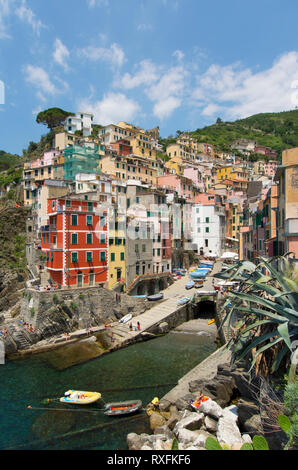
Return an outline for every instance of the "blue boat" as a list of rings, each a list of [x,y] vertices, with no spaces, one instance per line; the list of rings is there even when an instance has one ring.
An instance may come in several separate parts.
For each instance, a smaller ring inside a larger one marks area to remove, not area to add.
[[[190,278],[193,279],[200,279],[205,278],[208,272],[209,271],[200,271],[196,270],[194,271],[189,273]]]
[[[182,298],[177,301],[177,305],[183,305],[187,303],[191,300],[190,297],[184,297]]]
[[[209,264],[200,264],[199,263],[198,268],[201,268],[212,269],[213,265]]]
[[[187,290],[193,288],[195,286],[195,282],[194,281],[190,281],[186,283],[185,287]]]

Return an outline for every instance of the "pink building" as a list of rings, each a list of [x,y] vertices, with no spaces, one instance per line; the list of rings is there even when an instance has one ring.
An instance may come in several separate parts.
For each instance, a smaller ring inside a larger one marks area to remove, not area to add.
[[[201,191],[205,190],[204,189],[204,184],[200,170],[198,168],[190,167],[188,168],[184,168],[184,171],[183,176],[193,181],[194,185]]]
[[[193,201],[197,193],[197,190],[192,180],[184,176],[173,174],[169,174],[171,175],[166,175],[157,177],[157,186],[161,189],[165,190],[166,189],[173,190],[177,191],[178,196],[183,197],[189,201]]]
[[[277,163],[275,160],[271,160],[267,162],[264,162],[264,174],[269,177],[274,177],[276,172],[277,167]]]

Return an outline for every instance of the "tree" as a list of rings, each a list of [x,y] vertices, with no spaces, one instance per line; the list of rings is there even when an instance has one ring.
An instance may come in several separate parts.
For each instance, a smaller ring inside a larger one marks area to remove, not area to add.
[[[37,123],[41,123],[48,126],[48,128],[52,130],[53,128],[63,124],[67,116],[74,115],[74,113],[71,113],[63,110],[59,108],[50,108],[48,109],[43,111],[38,114],[36,120]]]

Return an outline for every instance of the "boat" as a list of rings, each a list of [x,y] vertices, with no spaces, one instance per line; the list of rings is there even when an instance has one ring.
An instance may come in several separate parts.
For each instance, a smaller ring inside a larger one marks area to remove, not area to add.
[[[115,402],[106,404],[105,408],[104,409],[104,414],[108,416],[121,416],[135,413],[139,411],[142,407],[142,401],[138,400],[130,400],[132,401]]]
[[[163,293],[160,293],[156,294],[147,296],[147,299],[150,301],[154,301],[163,299],[164,295]]]
[[[190,274],[189,274],[191,279],[197,279],[202,278],[204,279],[206,277],[207,273],[207,271],[192,271],[194,272],[190,272]]]
[[[177,305],[183,305],[190,301],[191,300],[190,297],[184,297],[182,298],[177,301]]]
[[[200,264],[199,263],[198,268],[201,268],[212,269],[213,265],[211,264],[207,264],[207,263],[205,264]]]
[[[128,322],[128,321],[132,319],[132,314],[128,314],[125,316],[121,319],[120,319],[118,323],[123,323],[123,324]]]
[[[66,403],[68,404],[87,405],[93,403],[97,401],[101,398],[101,394],[97,392],[84,391],[72,390],[67,390],[69,391],[65,392],[64,396],[60,398],[60,402]]]
[[[195,286],[195,282],[194,281],[190,281],[186,283],[185,288],[188,290],[194,287]]]
[[[211,319],[208,323],[208,325],[213,324],[215,321],[215,319]]]

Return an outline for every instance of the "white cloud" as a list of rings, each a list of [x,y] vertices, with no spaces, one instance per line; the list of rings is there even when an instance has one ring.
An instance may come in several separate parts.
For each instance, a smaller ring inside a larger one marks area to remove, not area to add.
[[[54,60],[60,65],[66,69],[68,68],[67,62],[66,62],[70,55],[69,51],[59,38],[57,38],[54,45],[55,49],[53,53]]]
[[[157,101],[157,102],[154,106],[153,111],[155,116],[156,116],[161,120],[167,118],[174,112],[176,108],[180,107],[182,100],[179,98],[172,96],[170,96],[162,100]]]
[[[45,27],[41,21],[37,17],[33,10],[27,6],[27,0],[0,0],[0,39],[7,38],[11,38],[11,36],[8,32],[8,25],[10,15],[15,15],[23,22],[29,24],[35,33],[39,36],[41,28]]]
[[[36,66],[30,65],[25,66],[25,80],[29,83],[36,87],[40,91],[47,94],[55,94],[56,90],[55,86],[52,82],[47,72],[43,68]]]
[[[10,36],[7,31],[7,20],[10,14],[10,0],[0,0],[0,39],[6,38],[10,38]]]
[[[138,24],[137,29],[139,31],[144,32],[153,30],[153,28],[152,24],[142,23],[140,24]]]
[[[54,77],[59,86],[56,85],[50,77],[48,73],[43,68],[29,64],[30,65],[25,66],[23,70],[25,77],[25,81],[33,86],[36,90],[36,95],[39,100],[44,102],[47,100],[47,96],[51,96],[65,92],[68,88],[68,84],[57,77]]]
[[[146,86],[150,85],[159,79],[160,75],[158,68],[151,60],[145,59],[138,64],[138,69],[134,75],[129,73],[125,73],[120,79],[116,79],[114,85],[120,86],[122,88],[126,89],[130,89],[135,88],[142,85],[146,85]]]
[[[155,104],[153,109],[155,116],[162,120],[168,117],[173,113],[175,109],[181,106],[186,86],[187,71],[181,66],[173,67],[163,74],[157,83],[153,84],[146,92],[147,95]]]
[[[87,0],[87,3],[88,7],[92,8],[96,6],[109,6],[109,0]]]
[[[210,115],[215,114],[221,111],[223,116],[227,119],[232,119],[243,118],[261,112],[277,112],[295,108],[290,98],[292,94],[291,85],[293,81],[298,79],[298,52],[294,51],[283,54],[277,59],[270,68],[255,73],[249,68],[244,68],[238,63],[225,66],[213,65],[203,74],[197,77],[198,85],[193,92],[193,96],[194,100],[198,100],[198,105],[203,108],[203,115]]]
[[[106,62],[113,67],[121,67],[125,61],[125,56],[124,52],[120,46],[114,43],[108,48],[102,47],[89,46],[83,49],[79,49],[78,53],[80,56],[84,56],[90,60],[95,61],[100,60]]]
[[[178,61],[181,61],[184,57],[184,53],[180,50],[175,50],[172,55],[177,58]]]
[[[78,108],[86,110],[93,113],[95,118],[96,122],[102,125],[106,125],[119,122],[121,120],[127,121],[131,121],[135,119],[140,110],[139,104],[135,101],[126,97],[123,93],[117,93],[109,92],[103,96],[103,100],[92,103],[89,99],[83,100],[80,103]]]
[[[36,33],[39,37],[41,28],[44,27],[44,26],[41,21],[37,18],[34,12],[27,6],[26,1],[27,0],[21,0],[21,4],[20,5],[15,11],[16,14],[19,18],[22,21],[29,24],[32,28],[35,33]]]

